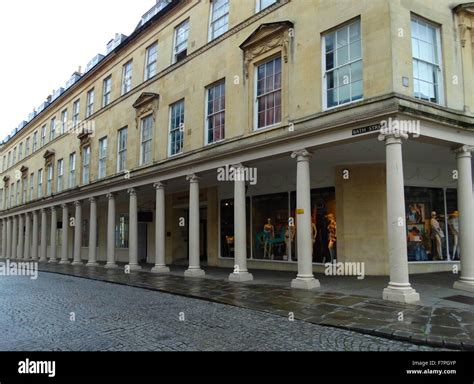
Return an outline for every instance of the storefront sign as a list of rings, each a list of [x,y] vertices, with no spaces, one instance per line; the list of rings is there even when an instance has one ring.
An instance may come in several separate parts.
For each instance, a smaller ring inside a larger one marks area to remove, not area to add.
[[[378,131],[380,131],[381,127],[381,125],[379,124],[373,124],[375,125],[371,125],[371,126],[354,129],[352,131],[352,136],[355,136],[359,135],[373,132]]]

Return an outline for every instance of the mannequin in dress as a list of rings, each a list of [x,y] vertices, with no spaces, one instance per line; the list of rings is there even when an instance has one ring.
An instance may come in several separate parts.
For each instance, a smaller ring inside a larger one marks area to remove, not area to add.
[[[285,230],[285,254],[286,260],[288,260],[290,256],[292,244],[294,240],[295,232],[295,227],[296,226],[287,224]]]
[[[336,222],[335,215],[331,213],[326,216],[326,217],[329,223],[328,224],[328,235],[329,237],[328,248],[330,255],[330,262],[332,263],[336,258],[336,244],[337,240],[336,231]]]
[[[274,227],[270,218],[269,219],[268,217],[267,222],[264,226],[263,230],[264,236],[264,259],[268,258],[271,259],[273,258],[273,249],[272,240],[273,240],[275,236],[274,231]]]
[[[443,260],[442,249],[442,239],[444,238],[444,234],[439,223],[437,219],[437,214],[434,210],[431,214],[431,219],[430,223],[431,227],[431,238],[435,240],[436,244],[436,259],[441,260]]]
[[[459,250],[459,246],[458,242],[459,238],[459,213],[458,211],[454,211],[450,216],[449,221],[448,219],[448,224],[450,231],[453,236],[454,244],[453,242],[452,260],[458,260],[460,259]]]

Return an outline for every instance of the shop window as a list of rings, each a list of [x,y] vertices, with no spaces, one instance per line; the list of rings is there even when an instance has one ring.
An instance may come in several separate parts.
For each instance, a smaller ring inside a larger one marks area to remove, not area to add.
[[[459,214],[457,202],[457,189],[447,189],[446,192],[447,221],[448,223],[448,239],[447,237],[449,253],[448,255],[450,260],[460,260],[459,235]]]
[[[405,189],[408,261],[446,261],[451,259],[448,250],[449,237],[451,236],[454,246],[455,234],[455,228],[459,228],[457,206],[457,199],[455,190],[449,190],[449,193],[440,188],[429,188],[407,187]],[[450,223],[450,229],[448,223]]]

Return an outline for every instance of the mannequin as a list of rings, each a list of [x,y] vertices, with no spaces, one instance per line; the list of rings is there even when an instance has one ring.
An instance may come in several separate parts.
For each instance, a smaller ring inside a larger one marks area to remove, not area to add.
[[[274,227],[270,218],[269,219],[268,217],[267,222],[264,226],[263,230],[264,236],[264,259],[268,258],[271,259],[273,258],[273,250],[272,239],[273,241],[275,235],[274,232]]]
[[[459,260],[460,258],[459,251],[459,246],[458,242],[459,238],[459,213],[458,211],[454,211],[450,216],[449,220],[448,221],[448,225],[454,241],[452,255],[452,260]]]
[[[441,260],[443,260],[442,249],[442,239],[444,238],[444,234],[437,219],[437,214],[434,210],[431,214],[431,219],[430,223],[431,227],[431,237],[436,243],[436,259]]]
[[[284,259],[286,256],[286,260],[288,260],[291,252],[292,242],[293,244],[295,233],[295,227],[296,226],[287,224],[285,230],[285,252]]]
[[[329,223],[328,224],[328,235],[329,237],[328,248],[330,255],[330,262],[332,263],[336,258],[336,244],[337,240],[336,231],[336,224],[335,215],[331,213],[326,216],[326,217]]]

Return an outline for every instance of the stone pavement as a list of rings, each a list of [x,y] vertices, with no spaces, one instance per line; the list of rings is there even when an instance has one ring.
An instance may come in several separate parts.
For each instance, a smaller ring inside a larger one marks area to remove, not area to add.
[[[288,318],[269,313],[139,288],[68,276],[41,272],[37,280],[32,280],[28,277],[0,277],[0,331],[2,335],[0,342],[0,351],[216,351],[440,351],[436,348],[382,338],[296,320],[290,322]]]
[[[102,267],[94,267],[48,264],[40,263],[39,267],[41,271],[75,276],[84,278],[149,289],[194,298],[275,314],[288,318],[292,316],[296,319],[315,324],[339,328],[376,336],[418,344],[462,350],[474,350],[474,310],[470,309],[395,303],[369,297],[341,292],[311,291],[296,290],[289,287],[262,283],[231,283],[215,275],[224,275],[223,270],[204,279],[186,278],[175,274],[164,276],[155,275],[146,270],[126,274],[123,269],[107,270]]]

